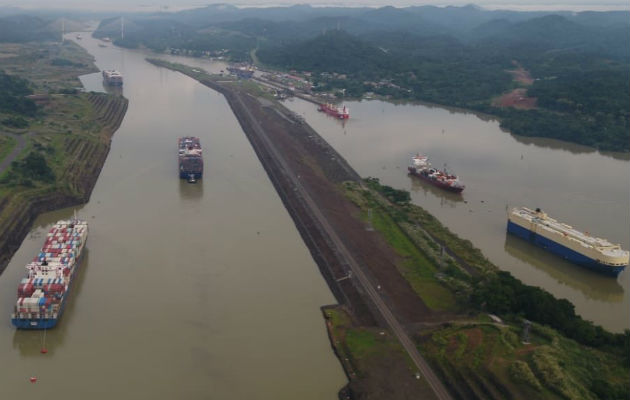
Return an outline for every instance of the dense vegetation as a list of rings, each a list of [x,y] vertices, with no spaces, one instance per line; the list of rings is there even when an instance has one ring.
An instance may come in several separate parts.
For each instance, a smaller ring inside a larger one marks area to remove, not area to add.
[[[33,181],[37,181],[45,183],[52,183],[55,181],[55,177],[54,173],[48,164],[44,156],[40,152],[32,151],[23,159],[18,161],[13,161],[11,165],[11,169],[8,174],[4,175],[0,183],[12,185],[20,185],[28,187],[33,186]]]
[[[630,330],[622,334],[614,334],[604,330],[601,326],[597,326],[575,314],[573,304],[564,299],[558,299],[549,293],[537,287],[526,285],[514,277],[509,272],[499,271],[475,282],[475,289],[471,298],[472,303],[478,308],[502,315],[509,314],[518,315],[532,321],[552,327],[578,342],[589,346],[601,348],[609,347],[619,349],[619,354],[624,356],[626,365],[630,368]]]
[[[257,54],[261,61],[283,68],[314,72],[316,90],[326,92],[344,88],[346,96],[359,97],[369,92],[400,99],[414,99],[468,108],[499,116],[504,128],[520,135],[550,137],[575,142],[607,150],[630,151],[630,100],[627,95],[630,90],[629,64],[623,52],[615,54],[600,54],[596,52],[600,45],[592,42],[582,53],[574,48],[558,55],[551,47],[556,42],[508,42],[502,37],[466,44],[450,37],[419,37],[409,33],[394,32],[374,33],[366,36],[362,39],[340,31],[332,31],[304,42],[262,49]],[[538,106],[535,110],[521,110],[493,106],[492,99],[518,86],[506,71],[514,68],[512,60],[518,60],[542,74],[529,89],[529,96],[537,98]],[[532,36],[545,33],[561,35],[556,32],[545,32],[536,20],[527,25]],[[564,21],[574,29],[567,30],[566,35],[575,35],[576,24]],[[557,40],[567,46],[574,46],[574,42],[567,39],[567,43]],[[561,25],[556,17],[547,23]],[[331,76],[331,71],[344,76]]]
[[[541,288],[526,285],[506,271],[500,271],[481,256],[483,272],[472,276],[457,275],[457,279],[463,279],[471,288],[469,294],[461,298],[464,292],[460,292],[460,299],[467,308],[471,306],[477,310],[526,319],[551,327],[582,344],[607,350],[624,357],[625,366],[630,367],[630,331],[620,334],[613,334],[583,319],[575,313],[573,304],[564,299],[558,299]],[[369,178],[365,180],[369,187],[377,191],[399,206],[395,210],[398,223],[421,223],[422,218],[417,217],[419,207],[409,204],[409,193],[403,190],[398,190],[382,184],[376,178]],[[429,227],[424,224],[429,229],[436,234],[463,260],[471,260],[468,254],[473,250],[468,242],[458,246],[457,242],[465,242],[458,238],[443,227]],[[444,236],[450,236],[449,240],[445,240]],[[479,258],[479,254],[472,257]]]
[[[573,305],[565,300],[556,298],[544,290],[524,284],[509,273],[498,269],[469,241],[460,239],[424,210],[406,200],[408,193],[382,184],[375,178],[364,179],[369,191],[355,183],[346,182],[343,187],[346,195],[361,210],[361,214],[401,257],[397,267],[412,287],[422,287],[418,295],[438,315],[446,310],[443,323],[417,329],[414,336],[419,349],[431,363],[433,368],[458,398],[477,398],[500,399],[508,398],[627,399],[630,391],[627,378],[630,365],[630,331],[620,334],[610,333],[575,314]],[[385,353],[386,346],[373,341],[358,349],[352,348],[352,340],[344,339],[342,335],[335,335],[335,347],[341,358],[350,359],[353,367],[375,371],[375,365],[363,365],[366,346],[372,354]],[[446,298],[430,282],[438,285],[457,299],[457,306],[445,308],[436,302],[436,298]],[[328,313],[333,326],[349,324],[337,320],[334,313]],[[523,333],[524,319],[531,321],[527,337]],[[427,291],[431,292],[432,302],[425,301]],[[487,313],[499,315],[502,321],[489,317]],[[379,363],[387,362],[383,357],[379,357]],[[414,255],[412,249],[425,257]]]
[[[237,61],[248,60],[252,50],[260,62],[281,69],[311,72],[316,91],[356,97],[371,93],[396,99],[419,100],[472,109],[500,117],[504,128],[521,135],[551,137],[583,144],[606,150],[630,151],[629,119],[630,101],[628,97],[630,58],[629,34],[630,24],[627,12],[543,13],[537,12],[490,11],[473,6],[458,7],[354,8],[273,7],[262,9],[241,9],[226,5],[214,5],[192,11],[134,18],[126,27],[125,40],[115,43],[132,47],[143,45],[159,51],[168,50],[182,54],[225,56]],[[495,98],[520,86],[527,88],[529,96],[537,98],[537,109],[529,111],[493,106]],[[514,81],[508,71],[515,68],[515,60],[531,73],[535,81],[531,86]],[[104,20],[95,35],[116,37],[120,29],[118,19]]]
[[[34,115],[37,109],[35,104],[30,100],[24,97],[25,96],[32,93],[27,81],[18,77],[12,76],[5,73],[4,71],[0,70],[0,112],[6,112],[27,115]]]

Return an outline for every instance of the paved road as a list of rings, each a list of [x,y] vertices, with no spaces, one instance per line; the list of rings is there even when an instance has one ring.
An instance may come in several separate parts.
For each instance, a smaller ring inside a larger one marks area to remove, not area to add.
[[[13,138],[17,140],[17,143],[13,150],[8,154],[2,162],[0,162],[0,174],[4,173],[10,165],[16,158],[26,146],[26,139],[30,134],[30,133],[19,135],[6,132],[0,132],[0,134],[8,136]]]
[[[416,347],[402,326],[397,320],[367,277],[358,263],[353,257],[321,211],[319,207],[304,188],[299,180],[289,167],[284,158],[277,150],[260,125],[243,102],[238,93],[236,97],[241,106],[245,111],[252,126],[273,156],[280,164],[316,218],[335,245],[340,254],[345,258],[353,273],[353,278],[356,277],[367,293],[384,319],[416,365],[419,371],[428,383],[439,400],[450,400],[451,396],[425,360],[418,351]]]

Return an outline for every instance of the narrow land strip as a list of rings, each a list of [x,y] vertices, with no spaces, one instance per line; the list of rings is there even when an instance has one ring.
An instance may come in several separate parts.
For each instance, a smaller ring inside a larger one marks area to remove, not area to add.
[[[407,322],[418,322],[431,314],[412,291],[406,282],[399,282],[394,278],[388,283],[384,283],[382,274],[375,278],[378,272],[392,267],[391,258],[396,257],[382,249],[378,237],[365,231],[365,227],[349,220],[350,208],[346,199],[340,194],[335,182],[350,180],[360,182],[358,174],[306,124],[287,122],[291,114],[276,105],[274,110],[267,103],[239,90],[237,86],[227,83],[218,83],[208,78],[190,74],[204,84],[224,94],[266,170],[273,171],[269,175],[303,236],[307,233],[323,234],[327,243],[323,246],[331,249],[338,261],[337,268],[323,273],[339,301],[350,306],[356,318],[366,314],[361,308],[364,302],[357,303],[355,292],[359,292],[376,318],[396,336],[433,392],[423,393],[426,398],[451,399],[448,392],[419,352],[392,308]],[[314,154],[308,152],[308,147],[318,148],[311,143],[317,141],[324,150]],[[295,204],[291,200],[297,194],[298,205],[307,215],[296,214]],[[314,225],[300,228],[305,216],[313,219]],[[394,268],[389,270],[389,275],[398,275]],[[312,254],[322,251],[321,245],[314,252],[310,245]],[[284,112],[285,118],[278,117],[277,112]],[[347,279],[349,270],[352,277]],[[425,314],[419,313],[424,308]]]

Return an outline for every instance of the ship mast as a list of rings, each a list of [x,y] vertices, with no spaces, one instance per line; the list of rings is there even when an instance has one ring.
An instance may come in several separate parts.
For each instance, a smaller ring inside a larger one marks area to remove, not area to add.
[[[124,40],[124,18],[125,17],[121,16],[121,40]]]

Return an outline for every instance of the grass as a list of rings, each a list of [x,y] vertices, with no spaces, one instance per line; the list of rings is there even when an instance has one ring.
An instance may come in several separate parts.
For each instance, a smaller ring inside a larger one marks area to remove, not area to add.
[[[557,399],[627,399],[630,392],[627,377],[630,372],[619,355],[586,347],[559,334],[553,329],[536,324],[532,326],[529,345],[522,344],[520,338],[522,327],[517,325],[496,325],[488,316],[482,315],[474,321],[455,321],[440,327],[422,331],[416,339],[420,350],[451,386],[460,392],[460,397],[529,399],[534,398]],[[472,274],[478,275],[497,270],[469,241],[460,239],[420,207],[403,202],[396,204],[379,195],[378,186],[367,180],[367,189],[348,181],[342,185],[346,194],[361,210],[362,218],[368,223],[368,208],[371,214],[370,223],[399,254],[402,260],[398,266],[401,272],[427,305],[440,309],[445,307],[444,299],[467,298],[471,288],[471,275],[464,266],[472,270]],[[359,336],[356,340],[361,344],[354,350],[360,353],[372,343],[370,337]],[[442,243],[455,253],[457,260],[440,254]],[[447,308],[455,305],[446,303]]]
[[[626,398],[630,391],[627,380],[629,371],[623,367],[616,356],[580,345],[546,328],[535,324],[530,334],[530,344],[523,344],[520,340],[520,330],[516,327],[498,326],[480,321],[479,322],[454,324],[421,333],[420,351],[446,374],[446,380],[454,385],[466,386],[484,398],[505,397],[519,399],[538,398],[595,399],[599,396],[592,391],[593,383],[605,380],[610,394],[599,398]]]
[[[31,43],[23,45],[0,44],[0,53],[11,53],[14,57],[0,58],[0,68],[28,79],[35,93],[48,93],[47,100],[40,104],[37,115],[28,119],[29,125],[26,146],[17,158],[18,162],[33,152],[43,157],[47,166],[53,171],[54,180],[38,179],[38,173],[45,169],[31,166],[28,170],[11,168],[0,177],[0,248],[5,250],[14,233],[23,231],[23,224],[30,220],[29,213],[33,204],[53,198],[62,203],[72,199],[76,202],[84,201],[102,161],[107,153],[112,132],[110,124],[114,123],[124,110],[127,100],[111,95],[86,93],[70,90],[80,86],[78,75],[95,70],[90,55],[75,44]],[[62,59],[71,61],[62,65],[50,64],[52,59]],[[0,263],[7,261],[8,251],[0,254]],[[2,157],[6,157],[7,147],[0,142]]]
[[[456,299],[451,290],[436,277],[440,266],[429,258],[426,253],[421,250],[400,227],[399,223],[385,207],[376,200],[374,193],[360,189],[356,184],[347,182],[343,186],[347,197],[361,208],[363,220],[372,224],[373,228],[380,233],[401,258],[396,264],[399,271],[429,308],[439,311],[454,311],[458,309]],[[372,218],[368,221],[368,209]]]

